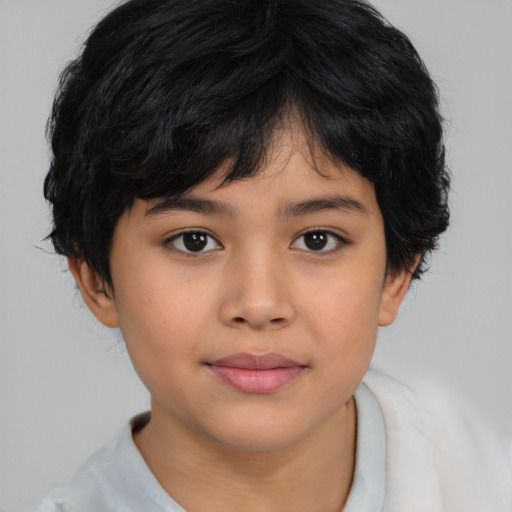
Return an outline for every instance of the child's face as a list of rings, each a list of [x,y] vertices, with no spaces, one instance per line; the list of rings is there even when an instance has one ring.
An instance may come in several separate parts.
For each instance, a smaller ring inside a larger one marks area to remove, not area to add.
[[[158,201],[137,200],[119,221],[114,234],[111,258],[114,299],[99,294],[94,301],[84,297],[93,311],[104,324],[121,327],[134,367],[153,397],[153,419],[191,428],[196,433],[240,450],[266,450],[290,445],[343,411],[367,369],[375,345],[377,326],[392,322],[409,282],[408,272],[386,277],[386,253],[383,220],[371,183],[347,167],[337,167],[323,157],[315,161],[325,178],[313,169],[309,162],[286,135],[261,174],[217,189],[223,170],[191,190],[181,208],[150,213]],[[271,369],[241,368],[257,356],[276,353],[265,361]],[[73,271],[80,284],[80,266],[70,262]]]

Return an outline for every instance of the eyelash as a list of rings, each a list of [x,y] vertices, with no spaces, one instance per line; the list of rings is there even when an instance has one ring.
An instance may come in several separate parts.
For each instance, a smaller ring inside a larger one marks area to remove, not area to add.
[[[200,254],[210,253],[212,251],[222,249],[222,246],[218,240],[206,231],[198,229],[189,229],[191,230],[182,231],[165,240],[164,245],[170,247],[174,250],[187,256],[193,257]],[[295,238],[290,246],[301,251],[324,255],[336,253],[350,243],[347,240],[338,234],[326,229],[315,228],[307,231]],[[293,247],[299,240],[308,235],[325,235],[328,240],[334,240],[334,246],[324,249],[323,247],[317,250],[309,248],[301,248]],[[198,251],[188,250],[185,246],[184,238],[187,234],[196,235],[199,239],[199,243],[206,238],[206,245]],[[204,250],[212,241],[218,246],[216,247]],[[181,247],[177,247],[175,243],[180,240]]]
[[[298,249],[315,254],[319,254],[324,255],[333,254],[337,252],[342,249],[349,244],[348,240],[336,233],[326,229],[314,228],[316,229],[311,229],[303,233],[296,238],[292,244],[294,246],[297,242],[299,240],[307,235],[326,235],[327,240],[331,239],[331,244],[334,243],[334,245],[327,249],[322,248],[318,250],[316,250],[309,248],[300,248]]]
[[[191,230],[182,231],[172,236],[164,241],[164,246],[170,247],[174,250],[187,256],[191,256],[193,257],[199,254],[205,253],[209,252],[213,250],[217,250],[222,248],[222,246],[211,234],[206,231],[198,229],[189,229]],[[218,247],[207,249],[206,251],[202,249],[199,251],[194,251],[188,250],[184,245],[184,238],[187,234],[194,235],[207,238],[206,246],[213,241]],[[176,247],[175,242],[181,239],[181,244],[183,248]]]

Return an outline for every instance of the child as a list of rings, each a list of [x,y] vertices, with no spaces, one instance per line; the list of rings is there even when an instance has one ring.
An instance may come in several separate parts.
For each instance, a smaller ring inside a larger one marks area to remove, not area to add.
[[[425,271],[426,260],[448,223],[448,183],[436,89],[411,43],[367,4],[356,0],[195,0],[132,0],[116,8],[92,31],[81,56],[64,71],[50,126],[53,158],[44,193],[53,206],[54,228],[50,236],[58,253],[65,255],[86,304],[103,324],[121,330],[134,367],[151,394],[151,411],[133,419],[118,439],[94,454],[68,483],[47,497],[40,511],[337,511],[506,511],[512,507],[510,468],[500,445],[472,425],[465,425],[439,404],[425,404],[393,379],[367,371],[379,326],[392,323],[410,283]]]

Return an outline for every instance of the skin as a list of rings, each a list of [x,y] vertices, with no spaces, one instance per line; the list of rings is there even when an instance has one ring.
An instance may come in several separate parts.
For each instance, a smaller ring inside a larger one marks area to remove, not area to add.
[[[303,148],[301,137],[290,130],[278,136],[264,168],[254,177],[219,187],[226,169],[221,167],[213,176],[190,191],[187,197],[222,202],[223,208],[215,213],[176,209],[149,212],[160,202],[136,200],[115,228],[111,256],[113,288],[106,286],[80,258],[68,261],[88,308],[107,326],[121,328],[134,368],[152,395],[151,420],[133,439],[162,487],[188,511],[339,511],[344,506],[353,477],[356,439],[354,393],[368,367],[374,349],[378,327],[393,322],[411,279],[409,270],[387,275],[383,219],[371,183],[349,168],[315,154],[316,172]],[[246,393],[225,383],[210,372],[206,363],[240,352],[259,354],[276,352],[301,364],[304,370],[292,381],[272,393]],[[212,235],[202,252],[187,253],[180,232],[191,229]],[[321,228],[328,244],[320,250],[311,250],[303,233]],[[310,201],[343,196],[345,203],[327,204],[312,209]],[[292,207],[309,201],[309,208]]]

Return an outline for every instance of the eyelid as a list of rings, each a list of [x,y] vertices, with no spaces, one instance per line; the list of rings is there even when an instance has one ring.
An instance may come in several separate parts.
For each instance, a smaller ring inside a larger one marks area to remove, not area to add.
[[[222,244],[219,241],[214,235],[207,230],[203,228],[185,228],[187,229],[182,229],[166,237],[163,242],[164,246],[171,250],[186,256],[196,256],[201,255],[208,254],[215,250],[218,250],[223,248]],[[197,251],[192,251],[184,249],[178,248],[171,243],[177,240],[184,235],[189,233],[200,234],[204,234],[209,238],[214,241],[217,246],[216,248]]]
[[[350,244],[349,240],[344,236],[337,232],[331,229],[319,227],[310,228],[297,235],[292,242],[291,247],[302,237],[308,234],[315,233],[324,233],[331,237],[335,238],[337,241],[336,246],[332,248],[324,250],[325,249],[317,250],[305,248],[296,249],[298,250],[313,254],[322,255],[326,255],[335,253]]]
[[[163,241],[163,245],[171,250],[186,256],[194,256],[205,255],[217,250],[223,249],[223,245],[219,241],[211,232],[203,228],[184,228],[166,237]],[[332,229],[319,227],[309,228],[296,236],[293,240],[290,246],[293,249],[313,254],[322,255],[332,254],[342,249],[346,246],[350,244],[346,237],[337,232]],[[187,233],[203,234],[215,242],[216,248],[204,249],[195,251],[184,249],[177,247],[172,243]],[[336,246],[329,248],[316,250],[308,248],[299,248],[293,247],[301,237],[312,233],[323,233],[336,240]]]

